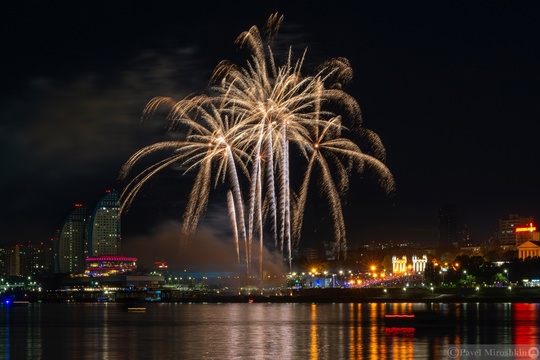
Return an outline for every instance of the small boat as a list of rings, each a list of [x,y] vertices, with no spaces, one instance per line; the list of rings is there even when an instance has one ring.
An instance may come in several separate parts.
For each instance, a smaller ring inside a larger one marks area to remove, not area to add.
[[[10,298],[7,298],[2,301],[2,302],[4,305],[9,306],[22,307],[26,307],[30,305],[30,302],[25,300],[14,300]]]
[[[439,328],[450,328],[455,324],[454,319],[447,315],[429,311],[419,311],[421,312],[416,312],[404,314],[385,314],[384,319],[386,328],[413,328],[417,329],[424,328],[434,329]]]
[[[145,304],[144,303],[136,302],[129,302],[124,304],[124,310],[128,312],[136,312],[140,313],[142,312],[146,312],[147,308]]]
[[[125,309],[129,312],[146,312],[146,307],[128,307]]]
[[[416,318],[416,314],[384,314],[385,326],[388,328],[414,328]]]
[[[14,302],[13,300],[13,305],[18,306],[27,306],[31,303],[29,301],[15,300]]]

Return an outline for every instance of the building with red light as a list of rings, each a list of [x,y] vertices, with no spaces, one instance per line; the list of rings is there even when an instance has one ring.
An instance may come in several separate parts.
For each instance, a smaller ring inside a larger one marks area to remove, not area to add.
[[[516,244],[518,251],[518,258],[523,260],[529,257],[540,257],[540,232],[536,231],[536,227],[531,221],[528,225],[516,226],[515,229],[516,240]]]
[[[63,273],[80,274],[84,272],[86,264],[85,262],[86,256],[85,249],[88,214],[86,208],[81,204],[75,204],[74,208],[67,217],[60,228],[58,240],[56,246],[56,256],[54,269],[56,273]]]
[[[120,256],[121,252],[121,230],[120,207],[117,191],[108,190],[94,208],[92,214],[88,213],[86,207],[81,204],[75,204],[74,208],[63,223],[59,231],[54,253],[54,273],[84,274],[87,267],[86,257],[94,258],[106,255]]]
[[[87,256],[94,257],[104,255],[116,255],[121,253],[121,230],[120,205],[117,191],[107,190],[106,195],[102,197],[95,207],[88,223],[88,227]]]
[[[527,225],[517,226],[515,227],[516,245],[518,247],[528,241],[536,241],[540,240],[540,233],[536,232],[536,227],[532,222]]]
[[[525,226],[525,224],[529,224],[535,222],[532,216],[524,217],[517,214],[509,214],[508,218],[504,219],[499,219],[498,238],[499,244],[504,247],[508,247],[515,250],[517,246],[516,241],[516,228]]]

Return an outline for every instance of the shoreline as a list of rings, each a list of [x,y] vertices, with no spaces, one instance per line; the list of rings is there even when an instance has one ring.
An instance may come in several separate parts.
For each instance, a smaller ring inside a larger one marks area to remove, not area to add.
[[[294,290],[287,294],[272,295],[256,294],[219,295],[205,294],[192,294],[180,299],[175,299],[175,302],[254,302],[259,303],[263,302],[270,303],[384,303],[388,302],[399,303],[423,302],[432,303],[480,303],[513,302],[540,303],[540,288],[517,288],[509,290],[508,288],[483,288],[479,290],[475,288],[442,288],[438,289],[424,288],[370,288],[341,289],[327,288],[329,289],[316,289]]]
[[[68,292],[24,293],[13,293],[8,297],[4,295],[4,300],[32,303],[117,303],[121,304],[146,303],[391,303],[519,303],[540,303],[540,288],[515,287],[473,288],[413,288],[325,288],[290,290],[278,290],[258,292],[232,292],[224,293],[216,291],[196,290],[155,289],[132,291],[117,291],[105,295],[99,292],[82,292],[78,291]]]

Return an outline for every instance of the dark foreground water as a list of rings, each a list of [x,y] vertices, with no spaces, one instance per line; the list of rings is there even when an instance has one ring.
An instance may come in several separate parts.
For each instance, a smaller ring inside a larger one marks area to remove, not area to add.
[[[7,359],[191,359],[332,359],[406,359],[477,358],[466,351],[483,351],[487,354],[485,347],[507,345],[511,347],[517,344],[532,347],[540,343],[539,304],[520,303],[460,304],[388,303],[354,304],[318,304],[234,303],[212,304],[146,304],[146,313],[127,312],[120,304],[110,303],[64,304],[43,303],[20,307],[0,307],[0,359]],[[435,322],[415,328],[385,326],[384,315],[409,313],[426,309],[437,316]],[[529,358],[521,353],[505,358]]]

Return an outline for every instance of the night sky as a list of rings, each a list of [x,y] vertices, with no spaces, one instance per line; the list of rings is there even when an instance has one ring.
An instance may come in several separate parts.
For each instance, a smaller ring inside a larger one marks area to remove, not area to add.
[[[355,77],[345,90],[357,100],[363,111],[363,126],[379,134],[387,151],[387,164],[397,183],[395,195],[387,197],[370,178],[354,178],[345,210],[349,247],[374,241],[415,242],[434,246],[438,238],[438,209],[449,202],[467,208],[472,241],[480,242],[492,236],[500,218],[512,213],[540,218],[539,176],[538,172],[540,103],[539,4],[533,1],[360,2],[352,8],[348,2],[268,1],[266,5],[252,5],[248,2],[194,2],[186,6],[155,2],[135,5],[130,2],[11,3],[2,6],[1,37],[3,70],[0,103],[1,190],[0,237],[2,243],[41,241],[51,237],[75,203],[83,202],[91,209],[108,188],[122,189],[117,179],[121,166],[137,149],[163,139],[163,122],[140,123],[143,108],[153,96],[168,96],[179,100],[191,93],[205,90],[215,65],[225,58],[243,66],[246,60],[234,43],[236,36],[253,25],[262,27],[270,13],[279,12],[286,18],[278,36],[279,44],[292,46],[298,55],[307,46],[306,75],[311,67],[333,57],[347,57],[351,63]],[[171,169],[150,183],[123,218],[124,243],[149,239],[180,218],[192,178],[182,177]],[[221,234],[227,209],[218,201],[210,205],[207,217],[209,230]],[[324,240],[327,223],[312,218],[324,214],[321,210],[308,213],[313,234],[302,240],[306,245],[315,240]]]

